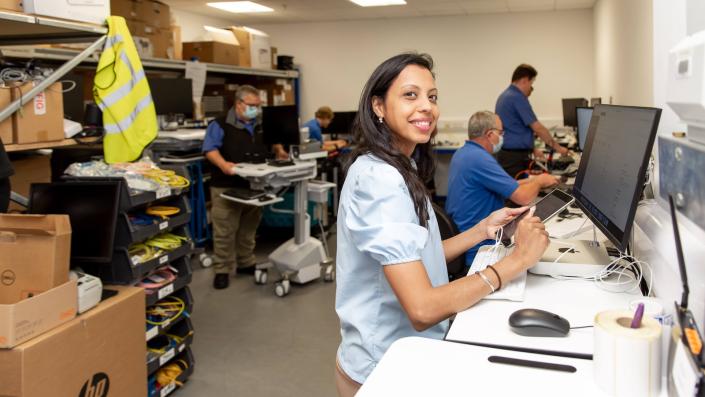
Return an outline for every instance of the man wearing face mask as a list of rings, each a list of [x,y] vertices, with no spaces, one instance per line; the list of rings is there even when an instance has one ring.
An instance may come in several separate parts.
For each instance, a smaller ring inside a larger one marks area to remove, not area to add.
[[[470,229],[494,211],[503,207],[506,198],[521,206],[529,204],[536,197],[541,189],[558,184],[558,179],[547,174],[540,175],[517,181],[504,171],[492,154],[499,152],[503,145],[505,133],[501,119],[494,113],[487,111],[480,111],[472,115],[468,123],[468,140],[453,156],[450,163],[447,198],[445,208],[461,232]],[[466,252],[466,265],[470,266],[480,246],[493,243],[493,240],[486,240]]]
[[[530,156],[534,148],[534,134],[544,141],[547,146],[562,155],[568,154],[568,149],[562,146],[555,141],[548,130],[537,118],[529,102],[528,98],[534,90],[533,85],[537,75],[536,69],[527,64],[521,64],[513,72],[511,85],[497,98],[495,110],[504,123],[506,133],[505,140],[502,150],[497,153],[497,158],[503,169],[513,177],[529,167]],[[543,153],[536,151],[535,155],[543,158]]]
[[[214,288],[223,289],[228,287],[230,274],[235,267],[238,273],[253,273],[256,260],[254,252],[255,244],[255,233],[261,219],[261,208],[237,203],[220,198],[220,194],[234,187],[249,188],[249,182],[236,175],[235,165],[240,162],[248,162],[267,157],[270,151],[264,141],[261,121],[259,117],[261,102],[257,89],[249,85],[243,85],[238,88],[235,94],[235,104],[225,115],[214,120],[208,126],[202,149],[205,156],[213,165],[211,175],[211,218],[213,227],[214,265],[215,275]],[[277,159],[287,159],[288,155],[280,143],[271,147]]]

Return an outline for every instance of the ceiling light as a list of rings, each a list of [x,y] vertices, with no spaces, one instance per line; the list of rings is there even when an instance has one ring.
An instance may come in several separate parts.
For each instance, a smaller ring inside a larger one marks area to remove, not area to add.
[[[365,7],[385,6],[396,5],[403,5],[407,4],[405,0],[349,0],[352,2],[360,6]]]
[[[233,13],[256,13],[271,12],[275,11],[272,8],[264,6],[254,2],[248,1],[236,1],[234,2],[213,2],[207,3],[208,6],[226,11]]]

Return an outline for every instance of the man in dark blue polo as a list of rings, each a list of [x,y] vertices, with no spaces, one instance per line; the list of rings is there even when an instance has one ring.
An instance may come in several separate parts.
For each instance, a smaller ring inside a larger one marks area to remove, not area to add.
[[[468,123],[468,140],[452,157],[449,170],[448,193],[446,204],[446,211],[461,232],[470,229],[494,211],[503,207],[507,199],[519,205],[526,205],[536,198],[540,189],[552,186],[559,182],[556,178],[547,173],[516,181],[503,170],[492,155],[498,151],[502,146],[504,132],[502,122],[497,115],[488,111],[480,111],[472,115]],[[494,243],[490,240],[486,240],[466,252],[466,265],[470,266],[480,246]]]
[[[522,171],[528,168],[534,147],[534,134],[544,141],[548,147],[563,155],[568,154],[568,149],[558,144],[552,137],[548,130],[537,118],[528,100],[533,90],[533,84],[538,72],[529,64],[520,64],[513,73],[511,85],[497,98],[495,111],[504,123],[505,137],[503,148],[497,155],[497,159],[501,166],[510,176],[515,177]]]

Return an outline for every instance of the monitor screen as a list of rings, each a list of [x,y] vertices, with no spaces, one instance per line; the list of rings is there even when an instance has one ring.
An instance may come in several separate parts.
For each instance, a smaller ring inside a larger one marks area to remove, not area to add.
[[[661,113],[661,109],[608,105],[598,105],[594,108],[584,149],[573,189],[573,194],[577,203],[593,222],[612,242],[620,251],[624,251],[627,245],[637,205],[642,193],[644,181]]]
[[[342,135],[348,135],[352,133],[352,125],[357,113],[356,111],[347,111],[343,112],[334,112],[334,117],[331,122],[329,126],[323,130],[323,133],[329,134]]]
[[[584,98],[562,98],[563,122],[564,126],[577,127],[576,107],[587,107],[588,101]]]
[[[112,257],[119,203],[120,181],[93,181],[86,182],[35,183],[31,185],[30,192],[29,213],[36,214],[65,214],[69,215],[72,230],[71,245],[71,262],[110,262]]]
[[[577,123],[577,133],[579,150],[584,152],[585,143],[589,126],[593,111],[593,108],[589,107],[576,107]]]
[[[173,78],[148,78],[150,88],[157,115],[180,114],[184,114],[187,118],[191,118],[193,114],[193,105],[192,98],[193,96],[191,79]]]
[[[262,125],[265,143],[269,145],[276,144],[283,144],[288,148],[289,145],[300,145],[300,140],[298,111],[296,106],[270,106],[262,108]]]

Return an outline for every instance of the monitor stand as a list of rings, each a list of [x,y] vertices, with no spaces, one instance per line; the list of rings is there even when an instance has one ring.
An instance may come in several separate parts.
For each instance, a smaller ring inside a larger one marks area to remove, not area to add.
[[[604,244],[595,241],[585,240],[551,240],[551,242],[541,258],[535,266],[529,269],[529,273],[542,275],[571,277],[592,277],[602,272],[611,261]]]

